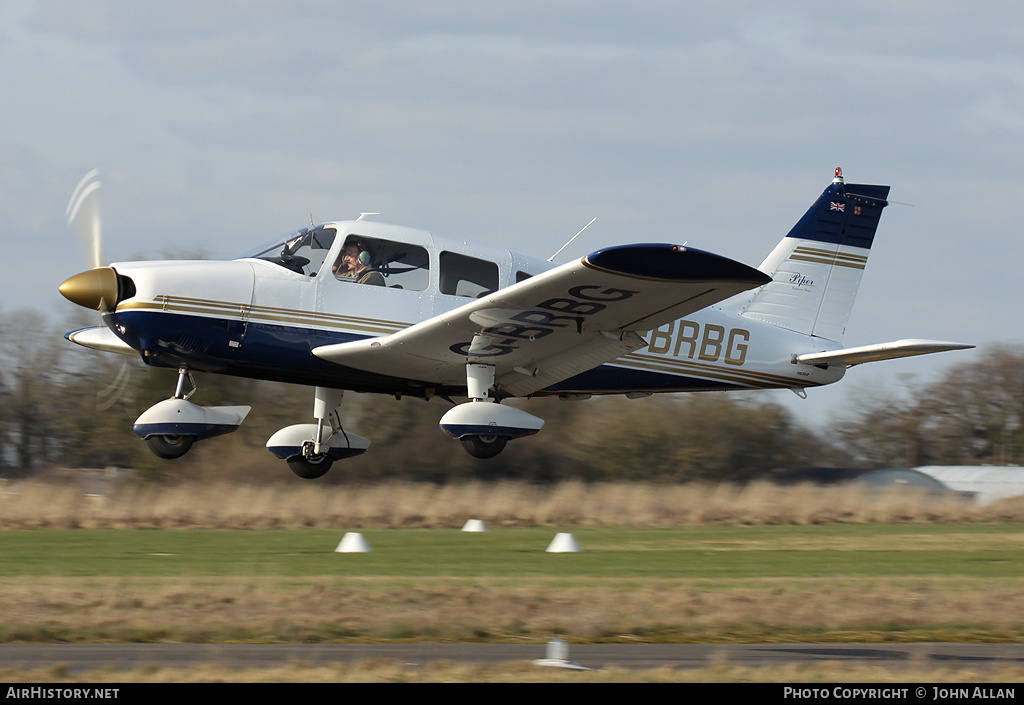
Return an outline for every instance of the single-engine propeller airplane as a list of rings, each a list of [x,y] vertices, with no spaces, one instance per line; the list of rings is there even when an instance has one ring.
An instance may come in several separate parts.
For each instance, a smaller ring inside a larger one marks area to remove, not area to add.
[[[539,432],[543,420],[500,402],[513,397],[556,396],[571,399],[613,394],[635,397],[664,392],[789,388],[796,392],[841,380],[848,368],[861,363],[973,347],[956,343],[915,339],[844,348],[841,341],[890,187],[847,183],[837,168],[833,181],[757,269],[685,244],[633,244],[603,248],[561,266],[504,249],[365,219],[311,225],[256,248],[231,261],[101,262],[97,173],[87,174],[72,196],[67,215],[90,241],[94,268],[66,279],[59,291],[72,302],[100,312],[102,325],[69,332],[67,339],[90,348],[140,356],[150,366],[179,369],[174,395],[142,413],[133,429],[162,458],[181,457],[195,442],[238,429],[251,407],[203,407],[188,401],[195,390],[192,370],[313,386],[313,423],[293,425],[274,433],[266,445],[302,478],[320,478],[335,461],[364,453],[371,442],[342,428],[338,412],[344,391],[423,397],[467,397],[441,417],[440,426],[476,458],[490,458],[502,451],[508,441]]]

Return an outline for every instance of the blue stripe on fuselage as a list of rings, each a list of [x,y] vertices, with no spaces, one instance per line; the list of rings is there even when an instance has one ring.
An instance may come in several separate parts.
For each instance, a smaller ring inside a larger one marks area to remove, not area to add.
[[[465,387],[439,387],[416,381],[365,372],[326,361],[312,355],[311,350],[320,346],[365,339],[369,336],[310,328],[212,318],[165,312],[129,311],[110,314],[111,321],[125,328],[123,337],[130,346],[149,352],[142,358],[152,366],[176,368],[183,364],[194,370],[303,385],[332,387],[361,392],[420,395],[430,386],[437,395],[465,395]],[[686,376],[633,369],[606,363],[537,392],[537,396],[571,392],[599,394],[611,394],[635,391],[704,391],[736,389],[738,385]]]
[[[143,360],[152,366],[176,368],[184,363],[193,370],[312,386],[324,386],[367,392],[422,394],[425,385],[406,380],[364,372],[321,360],[309,352],[315,347],[362,339],[368,336],[309,328],[211,318],[173,313],[145,311],[126,311],[111,314],[112,321],[126,329],[122,336],[131,347],[144,350]]]
[[[707,379],[635,369],[612,364],[604,364],[557,383],[536,394],[537,396],[561,393],[577,393],[610,394],[633,392],[723,391],[746,388],[739,385]]]

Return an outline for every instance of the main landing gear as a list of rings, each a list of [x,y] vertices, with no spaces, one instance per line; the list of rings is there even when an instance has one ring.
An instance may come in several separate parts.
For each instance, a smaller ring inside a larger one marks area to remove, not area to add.
[[[331,467],[334,461],[363,454],[371,444],[368,439],[345,431],[341,425],[338,412],[343,396],[342,390],[316,387],[313,415],[317,423],[298,424],[281,429],[268,440],[266,446],[275,455],[287,461],[290,468],[296,475],[304,479],[315,479],[324,475]]]
[[[134,432],[145,440],[151,451],[158,456],[165,459],[179,458],[189,451],[196,441],[232,432],[240,426],[252,407],[246,406],[201,407],[188,401],[197,388],[189,370],[182,365],[179,373],[174,396],[156,404],[139,416],[133,427]],[[188,393],[184,392],[186,380],[191,387]]]
[[[493,365],[469,362],[466,366],[467,386],[470,401],[455,406],[441,417],[440,427],[458,441],[471,456],[483,459],[493,458],[503,451],[509,440],[537,433],[543,427],[544,421],[521,410],[499,404],[494,397],[495,369]],[[237,430],[250,410],[248,406],[201,407],[188,401],[197,388],[190,372],[185,366],[180,368],[174,396],[151,407],[137,419],[133,429],[159,457],[170,459],[181,457],[188,452],[196,441]],[[305,479],[319,478],[328,472],[335,461],[360,455],[369,448],[370,440],[344,430],[338,412],[343,396],[342,390],[316,387],[313,413],[315,423],[297,424],[278,430],[266,443],[268,450],[285,461],[296,475]],[[186,381],[191,388],[186,394]]]
[[[181,457],[191,449],[196,437],[192,435],[170,434],[157,434],[147,437],[145,441],[149,449],[157,456],[164,459],[175,459]]]
[[[496,403],[491,394],[495,379],[495,369],[493,365],[468,362],[466,366],[467,380],[467,389],[470,401],[453,407],[440,420],[440,427],[454,438],[458,439],[469,454],[477,458],[486,459],[495,457],[503,450],[509,440],[536,433],[543,427],[543,420],[523,411]]]

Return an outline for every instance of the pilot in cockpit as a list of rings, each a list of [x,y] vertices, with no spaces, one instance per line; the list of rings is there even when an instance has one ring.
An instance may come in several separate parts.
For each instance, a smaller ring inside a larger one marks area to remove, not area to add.
[[[349,279],[358,283],[379,286],[384,286],[385,282],[382,274],[370,266],[371,256],[363,243],[355,242],[348,242],[344,247],[340,256],[331,269],[337,278],[343,280]]]

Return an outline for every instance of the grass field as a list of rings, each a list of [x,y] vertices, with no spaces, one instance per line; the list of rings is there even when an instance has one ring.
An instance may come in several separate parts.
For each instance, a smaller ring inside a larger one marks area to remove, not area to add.
[[[364,530],[372,553],[335,553],[342,532],[322,530],[216,531],[146,530],[0,531],[0,595],[5,616],[0,633],[5,641],[151,641],[512,640],[543,641],[556,636],[578,641],[869,640],[1018,640],[1024,637],[1024,537],[1021,525],[912,525],[737,526],[666,529],[571,529],[584,550],[579,553],[546,553],[553,528],[509,528],[474,534],[451,529]]]
[[[571,642],[888,641],[1022,641],[1024,632],[1024,523],[953,505],[954,516],[939,516],[936,503],[900,503],[896,521],[807,522],[808,495],[774,503],[770,522],[750,523],[716,520],[632,527],[597,514],[592,507],[610,505],[606,487],[598,503],[575,488],[561,491],[576,498],[577,522],[524,521],[521,514],[494,505],[479,514],[491,529],[484,534],[458,531],[466,511],[419,504],[416,523],[404,520],[397,506],[414,506],[428,490],[416,487],[418,500],[373,494],[375,505],[349,505],[348,516],[362,512],[376,518],[342,527],[327,498],[310,508],[312,520],[295,513],[280,528],[162,528],[168,515],[177,517],[170,526],[232,526],[213,509],[196,501],[187,524],[178,510],[146,513],[146,503],[135,498],[127,524],[147,529],[61,529],[52,519],[52,503],[34,514],[40,528],[0,530],[0,641],[147,642],[503,641],[541,643],[558,636]],[[74,509],[72,527],[92,521],[103,527],[125,521],[125,511],[115,498],[105,504],[106,515]],[[334,550],[347,529],[362,532],[374,551],[344,555]],[[558,531],[572,532],[584,551],[554,555],[544,550]],[[8,500],[0,506],[0,521],[22,527],[33,512]],[[221,495],[218,504],[248,527],[257,511],[239,511],[239,500]],[[787,522],[781,508],[792,505],[802,512]],[[297,506],[296,499],[282,496],[279,507]],[[380,525],[382,516],[398,517],[388,529]],[[166,498],[152,497],[152,506],[166,508]],[[635,489],[618,495],[638,503]],[[817,676],[803,672],[795,680],[810,680]],[[570,513],[548,506],[553,516]]]
[[[509,583],[537,581],[719,580],[830,579],[840,582],[878,578],[962,580],[1010,580],[1024,576],[1024,527],[1014,524],[988,525],[953,525],[944,524],[864,525],[697,527],[671,529],[509,528],[474,534],[453,529],[372,529],[360,531],[374,550],[364,554],[340,554],[333,552],[344,532],[331,530],[193,531],[168,530],[18,531],[0,532],[1,575],[8,577],[134,577],[175,578],[224,576],[242,578],[350,578],[487,579]],[[572,554],[555,554],[544,551],[558,530],[570,530],[585,550]]]

